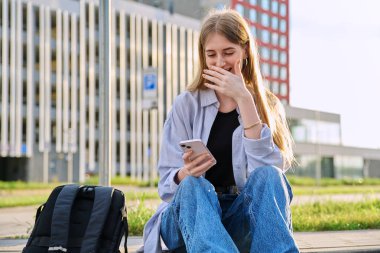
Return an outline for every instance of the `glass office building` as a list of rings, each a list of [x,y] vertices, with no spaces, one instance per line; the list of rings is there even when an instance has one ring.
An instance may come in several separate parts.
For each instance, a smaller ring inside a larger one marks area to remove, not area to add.
[[[339,114],[324,112],[293,107],[289,106],[285,106],[290,129],[295,142],[294,150],[298,164],[291,173],[302,176],[313,177],[349,178],[380,177],[380,150],[376,149],[355,147],[346,146],[342,144],[341,135],[341,123]]]

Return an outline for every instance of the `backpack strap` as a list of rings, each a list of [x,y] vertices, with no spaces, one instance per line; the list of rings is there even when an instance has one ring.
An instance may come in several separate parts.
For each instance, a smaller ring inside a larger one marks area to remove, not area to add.
[[[121,210],[122,214],[123,225],[125,241],[124,239],[124,248],[125,252],[123,253],[128,253],[127,243],[128,233],[128,227],[127,214],[127,210],[125,205]]]
[[[75,199],[80,187],[79,185],[74,185],[65,185],[58,196],[54,207],[51,225],[51,239],[49,245],[48,251],[53,252],[67,252],[67,245],[69,233],[70,219],[71,210]]]
[[[43,204],[40,206],[39,207],[37,210],[35,219],[35,223],[36,223],[42,211],[46,204],[45,202],[44,204]]]
[[[104,187],[100,186],[95,188],[95,195],[92,212],[88,224],[83,241],[80,253],[96,252],[98,241],[101,235],[104,224],[108,216],[108,212],[110,208],[113,192],[114,189],[111,187]]]

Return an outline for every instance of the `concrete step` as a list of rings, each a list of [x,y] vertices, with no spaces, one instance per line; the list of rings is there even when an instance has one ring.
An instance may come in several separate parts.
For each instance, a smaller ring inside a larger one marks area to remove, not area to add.
[[[358,230],[356,231],[339,231],[317,232],[299,232],[295,233],[295,238],[301,252],[310,253],[316,252],[333,253],[341,253],[345,252],[349,253],[380,252],[380,230]],[[22,239],[0,239],[0,253],[9,252],[20,252],[28,240]],[[136,237],[132,236],[128,238],[128,252],[133,253],[142,245],[142,237]]]

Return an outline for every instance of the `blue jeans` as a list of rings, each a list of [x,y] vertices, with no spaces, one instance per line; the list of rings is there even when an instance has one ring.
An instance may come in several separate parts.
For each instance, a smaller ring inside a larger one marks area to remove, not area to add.
[[[181,183],[171,203],[162,215],[161,224],[161,236],[166,245],[171,251],[178,252],[200,253],[209,252],[227,253],[236,252],[277,252],[299,252],[293,237],[290,206],[292,195],[292,190],[284,174],[280,169],[270,166],[256,168],[251,174],[243,190],[239,195],[225,194],[218,197],[211,183],[204,178],[186,177]]]

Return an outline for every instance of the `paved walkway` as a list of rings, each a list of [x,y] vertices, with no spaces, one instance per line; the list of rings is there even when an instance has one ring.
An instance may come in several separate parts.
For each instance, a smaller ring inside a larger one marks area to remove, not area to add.
[[[358,252],[380,252],[380,230],[363,230],[359,231],[350,231],[328,232],[313,232],[295,233],[295,237],[301,251],[306,253],[317,252],[332,252],[336,253],[351,252],[349,253]],[[26,243],[27,240],[23,239],[15,239],[11,240],[7,239],[0,239],[0,252],[20,252]],[[130,237],[128,240],[128,252],[135,252],[142,244],[142,237]]]
[[[293,199],[291,205],[297,205],[309,203],[320,202],[330,201],[333,202],[357,202],[367,200],[371,200],[380,199],[380,193],[369,193],[365,194],[336,194],[330,195],[332,194],[320,195],[296,195]]]
[[[359,230],[357,231],[341,231],[319,232],[301,232],[295,233],[295,237],[296,241],[300,248],[301,252],[380,252],[380,230]]]

